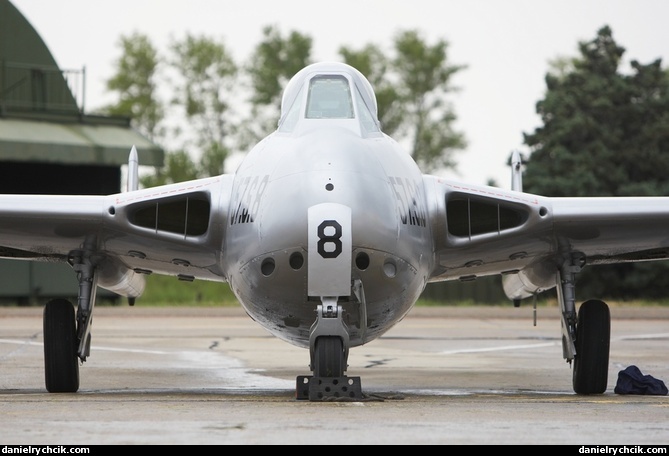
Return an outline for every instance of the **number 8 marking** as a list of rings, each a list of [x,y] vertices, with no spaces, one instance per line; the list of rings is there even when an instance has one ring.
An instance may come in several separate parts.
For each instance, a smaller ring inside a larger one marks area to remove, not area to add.
[[[324,258],[336,258],[342,251],[342,244],[341,240],[342,232],[342,226],[335,220],[324,220],[318,227],[318,236],[319,240],[317,246],[318,253]],[[326,235],[325,229],[329,227],[332,228],[336,231],[333,235]],[[325,248],[326,244],[334,244],[334,250],[328,252]]]

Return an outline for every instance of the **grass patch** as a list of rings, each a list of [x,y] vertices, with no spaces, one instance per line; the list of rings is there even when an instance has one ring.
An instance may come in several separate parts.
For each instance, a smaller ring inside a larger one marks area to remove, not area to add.
[[[239,306],[239,303],[227,283],[204,281],[187,282],[179,281],[176,277],[157,275],[151,275],[146,278],[147,284],[144,294],[138,299],[136,305],[148,307],[153,306],[166,306],[219,307],[223,306],[228,307]]]
[[[205,281],[183,282],[172,276],[152,275],[146,277],[147,285],[144,294],[137,300],[136,305],[142,307],[236,307],[241,306],[227,283]],[[509,307],[513,306],[512,301],[504,299],[497,302],[481,302],[471,298],[458,298],[446,297],[442,299],[435,299],[433,294],[429,297],[422,297],[416,302],[416,307],[459,307],[492,306]],[[611,307],[626,307],[669,306],[669,300],[634,300],[624,301],[603,299]],[[558,307],[557,301],[554,293],[547,293],[545,297],[538,296],[536,307]],[[121,298],[111,301],[99,297],[97,305],[126,305],[126,300]],[[520,301],[522,307],[534,306],[531,298]],[[1,302],[0,305],[7,306],[18,305],[12,302]],[[76,302],[76,296],[72,296],[72,302]],[[581,300],[577,302],[577,307],[581,305]]]

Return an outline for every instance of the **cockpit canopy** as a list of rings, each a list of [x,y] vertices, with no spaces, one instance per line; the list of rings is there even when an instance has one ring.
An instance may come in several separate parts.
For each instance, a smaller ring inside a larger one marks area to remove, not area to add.
[[[353,104],[348,81],[344,76],[338,75],[320,75],[312,78],[310,82],[307,101],[306,118],[353,118]]]
[[[281,107],[281,117],[279,121],[279,131],[286,132],[293,131],[299,119],[357,119],[363,132],[380,132],[378,119],[376,98],[370,83],[358,70],[346,64],[345,63],[319,63],[308,66],[296,74],[287,85],[283,95]]]

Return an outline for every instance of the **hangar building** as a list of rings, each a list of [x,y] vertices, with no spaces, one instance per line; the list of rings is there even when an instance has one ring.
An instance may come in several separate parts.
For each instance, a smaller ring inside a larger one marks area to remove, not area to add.
[[[111,194],[121,191],[122,167],[127,164],[129,152],[133,145],[137,147],[140,165],[163,166],[164,151],[130,126],[130,118],[88,114],[84,112],[86,81],[85,68],[80,70],[66,70],[60,68],[43,40],[18,9],[8,0],[0,0],[0,194]],[[12,300],[22,303],[35,303],[54,297],[76,297],[78,288],[75,274],[68,265],[26,261],[0,260],[0,300]],[[99,296],[104,297],[104,292],[100,289]]]

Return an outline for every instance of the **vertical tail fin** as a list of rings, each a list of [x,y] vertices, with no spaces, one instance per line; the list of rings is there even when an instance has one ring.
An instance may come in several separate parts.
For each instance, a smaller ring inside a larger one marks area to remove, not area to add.
[[[130,152],[128,162],[127,191],[133,191],[138,189],[139,182],[138,181],[138,154],[135,146],[133,145]]]
[[[511,190],[516,191],[522,192],[522,160],[519,151],[515,150],[512,152],[511,161],[512,174],[511,185]]]

